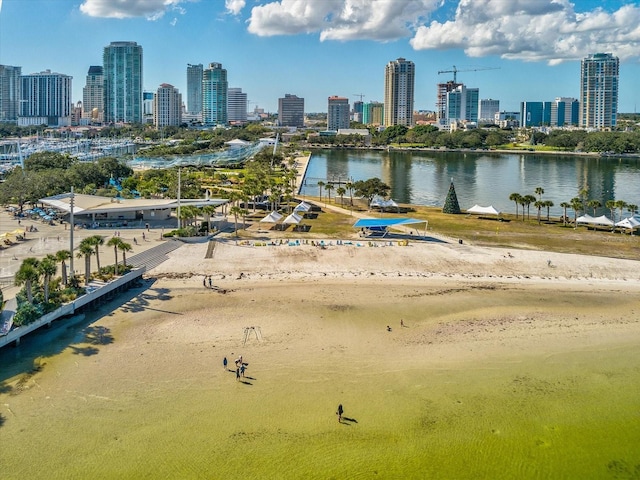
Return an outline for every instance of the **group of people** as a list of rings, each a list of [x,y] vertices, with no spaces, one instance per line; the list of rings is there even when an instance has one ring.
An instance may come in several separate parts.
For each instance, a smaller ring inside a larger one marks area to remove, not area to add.
[[[237,359],[234,360],[236,377],[236,381],[240,381],[241,377],[244,378],[246,369],[249,364],[244,362],[241,354]],[[223,358],[223,366],[225,370],[227,370],[228,364],[227,356]]]

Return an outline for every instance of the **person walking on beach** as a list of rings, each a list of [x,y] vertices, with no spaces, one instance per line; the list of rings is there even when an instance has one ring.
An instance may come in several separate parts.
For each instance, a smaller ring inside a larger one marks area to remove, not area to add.
[[[236,370],[236,380],[239,381],[240,379],[240,370],[239,366]]]
[[[209,275],[208,280],[209,288],[212,288],[212,277],[210,276]]]
[[[338,422],[341,423],[343,412],[343,408],[342,404],[339,404],[338,407],[336,414],[338,415]]]
[[[203,287],[207,288],[205,287],[207,286],[206,283],[207,278],[205,275],[203,278]]]
[[[227,369],[228,361],[226,355],[223,359],[223,367],[226,371]]]
[[[243,378],[244,378],[245,374],[244,376],[245,370],[245,364],[241,364],[240,369],[240,373]]]

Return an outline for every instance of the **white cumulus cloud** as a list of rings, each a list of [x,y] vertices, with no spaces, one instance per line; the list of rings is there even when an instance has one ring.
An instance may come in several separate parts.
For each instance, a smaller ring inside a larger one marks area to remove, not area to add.
[[[250,32],[260,36],[289,35],[320,32],[320,40],[352,40],[365,39],[385,41],[411,35],[414,28],[425,20],[427,16],[441,4],[443,0],[281,0],[273,1],[252,8],[248,28]]]
[[[611,52],[623,59],[637,57],[640,45],[640,7],[633,4],[626,5],[613,12],[607,12],[600,8],[586,12],[576,12],[574,5],[567,0],[459,0],[454,19],[442,22],[433,21],[429,24],[418,27],[410,43],[416,50],[439,49],[463,49],[467,55],[474,57],[497,55],[507,58],[529,61],[546,61],[552,65],[567,60],[573,60],[595,52]]]
[[[153,21],[163,17],[167,10],[175,10],[183,14],[184,10],[178,5],[191,0],[84,0],[80,7],[81,12],[92,17],[124,19],[123,18],[143,17]]]
[[[225,0],[225,7],[228,13],[229,13],[233,15],[239,15],[245,6],[246,4],[246,0]]]

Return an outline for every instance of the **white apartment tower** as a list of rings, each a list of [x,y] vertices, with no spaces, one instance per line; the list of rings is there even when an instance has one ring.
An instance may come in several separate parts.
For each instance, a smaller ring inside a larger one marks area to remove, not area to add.
[[[616,126],[617,121],[619,76],[619,59],[608,53],[595,53],[582,60],[581,64],[580,107],[579,124],[584,128],[593,128],[604,129]]]
[[[89,123],[102,123],[104,116],[104,78],[102,66],[90,66],[86,79],[86,83],[83,89],[82,118]]]
[[[392,126],[397,125],[412,126],[413,121],[415,71],[414,62],[399,58],[386,64],[385,73],[384,120],[384,126]]]
[[[47,70],[43,72],[20,76],[20,102],[18,120],[18,126],[28,126],[45,124],[53,127],[70,126],[72,110],[72,76],[56,73]]]
[[[169,84],[164,83],[159,86],[154,98],[154,106],[153,110],[154,126],[158,129],[169,126],[179,126],[182,122],[182,97],[177,88]]]

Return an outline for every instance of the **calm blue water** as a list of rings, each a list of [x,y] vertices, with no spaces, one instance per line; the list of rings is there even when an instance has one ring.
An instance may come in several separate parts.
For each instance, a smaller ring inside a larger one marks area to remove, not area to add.
[[[306,174],[302,194],[319,196],[318,181],[356,181],[377,177],[391,187],[390,195],[396,202],[430,206],[443,206],[452,179],[454,184],[460,207],[464,210],[476,204],[484,206],[492,205],[502,212],[515,212],[515,204],[509,200],[510,194],[516,192],[522,195],[533,194],[538,186],[544,189],[543,200],[552,200],[555,206],[550,209],[551,214],[557,216],[562,214],[561,202],[569,202],[586,185],[589,189],[588,199],[599,199],[603,206],[608,199],[623,200],[629,204],[640,205],[640,158],[586,157],[577,156],[431,152],[397,152],[342,150],[321,150],[313,154]],[[609,211],[603,208],[596,213],[610,215]]]

